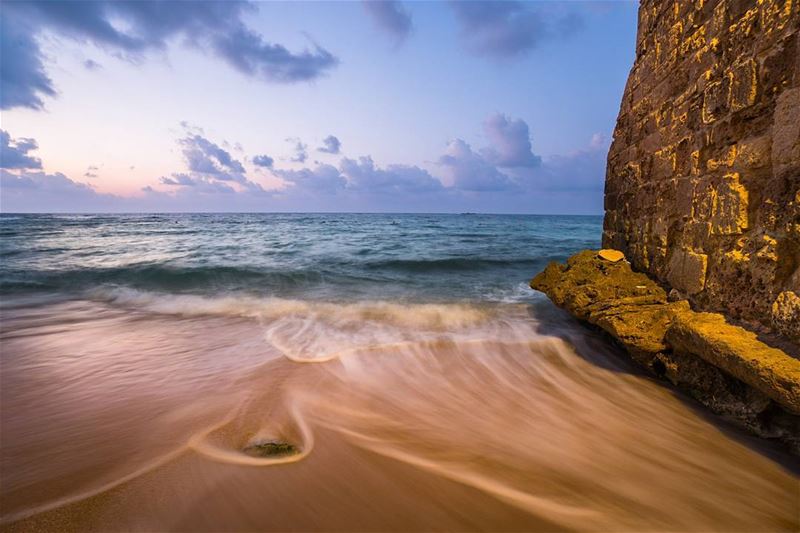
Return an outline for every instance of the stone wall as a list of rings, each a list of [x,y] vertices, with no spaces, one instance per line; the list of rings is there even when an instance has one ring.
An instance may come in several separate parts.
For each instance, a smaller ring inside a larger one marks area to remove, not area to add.
[[[628,79],[608,159],[605,194],[604,246],[623,250],[635,268],[645,271],[690,299],[695,308],[720,312],[758,327],[771,328],[800,343],[800,30],[799,0],[641,0],[635,62]]]

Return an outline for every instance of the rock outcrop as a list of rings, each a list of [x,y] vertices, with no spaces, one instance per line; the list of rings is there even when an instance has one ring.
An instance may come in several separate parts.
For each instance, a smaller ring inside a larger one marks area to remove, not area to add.
[[[754,333],[728,323],[721,314],[694,312],[686,300],[669,301],[665,290],[644,274],[635,272],[627,261],[603,259],[610,254],[588,250],[572,256],[565,264],[551,263],[531,281],[530,286],[547,294],[554,303],[579,318],[602,329],[626,349],[633,359],[655,376],[667,379],[713,410],[760,436],[782,439],[800,454],[800,361],[759,341]]]
[[[623,251],[636,270],[643,271],[687,297],[695,308],[720,312],[761,329],[770,328],[800,345],[800,3],[796,0],[641,0],[635,62],[627,82],[608,160],[605,195],[604,246]]]
[[[278,457],[297,454],[301,451],[294,445],[287,442],[275,440],[261,441],[249,444],[242,450],[245,454],[256,457]]]

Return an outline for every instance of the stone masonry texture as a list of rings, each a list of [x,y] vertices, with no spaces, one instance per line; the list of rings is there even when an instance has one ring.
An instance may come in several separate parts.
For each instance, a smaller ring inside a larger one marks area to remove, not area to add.
[[[800,0],[641,0],[635,62],[628,78],[608,159],[605,192],[604,246],[622,250],[633,266],[682,293],[697,309],[717,311],[761,329],[769,329],[800,344]]]

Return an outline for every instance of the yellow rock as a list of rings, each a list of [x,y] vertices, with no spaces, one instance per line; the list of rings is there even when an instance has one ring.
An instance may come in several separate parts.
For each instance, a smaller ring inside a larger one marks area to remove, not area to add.
[[[598,252],[598,256],[602,259],[612,262],[617,262],[624,259],[625,257],[623,253],[617,250],[611,249],[603,249]]]
[[[666,341],[674,350],[684,353],[694,354],[730,375],[758,390],[774,400],[788,411],[796,415],[800,414],[800,362],[781,350],[763,344],[754,333],[728,323],[722,315],[715,313],[704,313],[689,312],[675,314],[666,334]]]

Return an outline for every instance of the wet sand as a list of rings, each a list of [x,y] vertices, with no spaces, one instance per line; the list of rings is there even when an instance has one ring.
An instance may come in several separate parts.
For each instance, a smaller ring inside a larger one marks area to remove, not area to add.
[[[359,303],[312,305],[302,302],[225,302],[175,299],[157,303],[131,298],[111,301],[79,301],[2,308],[0,484],[3,531],[254,531],[554,531],[796,531],[800,526],[800,493],[796,460],[771,444],[745,436],[674,391],[635,372],[612,346],[546,304],[481,306]],[[296,443],[302,453],[280,458],[255,458],[241,452],[249,444],[274,437]]]

